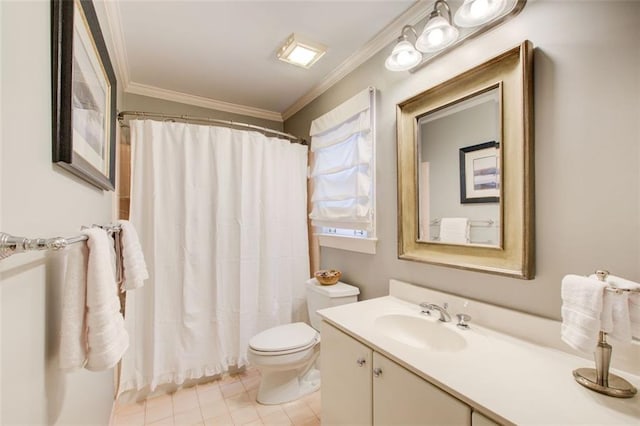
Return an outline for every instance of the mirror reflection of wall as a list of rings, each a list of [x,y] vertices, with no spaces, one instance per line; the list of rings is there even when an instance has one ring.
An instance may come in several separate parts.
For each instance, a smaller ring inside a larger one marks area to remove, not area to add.
[[[501,204],[498,197],[466,198],[475,188],[483,188],[488,179],[494,182],[499,196],[500,173],[500,148],[495,149],[496,159],[488,158],[479,150],[475,151],[478,155],[468,157],[466,186],[462,187],[461,150],[489,142],[496,142],[499,148],[501,139],[500,96],[499,86],[425,114],[418,119],[418,147],[419,156],[418,179],[419,232],[418,241],[436,243],[501,246]],[[486,176],[487,168],[476,167],[475,174],[473,167],[487,161],[495,161],[497,169],[488,171],[496,175]]]

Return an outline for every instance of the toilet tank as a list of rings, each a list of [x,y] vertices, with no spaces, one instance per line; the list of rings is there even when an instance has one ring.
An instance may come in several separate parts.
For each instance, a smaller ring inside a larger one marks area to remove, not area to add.
[[[314,277],[306,282],[306,295],[308,311],[311,326],[319,332],[320,328],[321,318],[316,312],[321,309],[356,302],[359,291],[357,287],[340,282],[333,285],[321,285]]]

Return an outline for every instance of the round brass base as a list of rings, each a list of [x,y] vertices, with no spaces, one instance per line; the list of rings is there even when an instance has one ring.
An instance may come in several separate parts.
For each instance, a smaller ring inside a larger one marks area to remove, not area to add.
[[[634,396],[637,392],[636,388],[626,380],[616,375],[612,374],[608,374],[608,386],[603,386],[597,383],[597,378],[596,369],[590,368],[581,368],[573,371],[574,379],[580,384],[591,390],[610,396],[621,398],[629,398]]]

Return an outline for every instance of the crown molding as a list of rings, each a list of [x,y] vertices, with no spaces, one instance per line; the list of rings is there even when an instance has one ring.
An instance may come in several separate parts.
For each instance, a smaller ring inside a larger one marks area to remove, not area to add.
[[[428,1],[420,0],[400,15],[359,50],[353,54],[324,78],[323,80],[289,107],[282,114],[284,120],[288,119],[353,71],[392,42],[397,39],[403,27],[408,24],[415,25],[423,19],[429,14],[430,10],[427,6]]]
[[[282,122],[292,116],[303,108],[396,39],[400,33],[403,26],[407,24],[414,25],[427,16],[429,12],[427,5],[432,0],[419,0],[400,15],[359,50],[348,58],[321,81],[282,113],[208,98],[160,88],[131,81],[123,29],[121,23],[121,14],[119,5],[117,1],[104,1],[108,23],[114,50],[116,71],[118,75],[118,81],[124,92],[157,98],[222,111],[244,115],[278,122]]]
[[[118,81],[125,92],[130,83],[129,67],[124,39],[124,32],[121,23],[121,14],[119,4],[117,1],[105,1],[104,3],[109,30],[111,38],[115,63],[115,68],[117,73]]]
[[[112,42],[115,67],[118,78],[118,82],[122,88],[123,92],[135,94],[197,106],[279,122],[283,121],[281,113],[248,106],[240,105],[165,89],[139,83],[132,81],[129,73],[130,69],[124,39],[124,32],[121,24],[122,20],[119,2],[115,1],[104,1],[107,20]]]
[[[279,122],[283,122],[283,118],[281,113],[253,107],[230,103],[213,99],[160,88],[133,82],[130,82],[126,90],[127,93],[137,94],[186,104],[232,113]]]

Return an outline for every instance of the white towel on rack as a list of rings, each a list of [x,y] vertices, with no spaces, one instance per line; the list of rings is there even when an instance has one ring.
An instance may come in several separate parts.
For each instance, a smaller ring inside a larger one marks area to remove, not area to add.
[[[628,298],[629,302],[630,329],[630,332],[633,338],[640,340],[640,293],[630,293]]]
[[[607,332],[608,336],[624,344],[630,344],[632,339],[629,306],[629,292],[617,292],[605,290],[603,304],[603,310],[601,319],[602,323],[602,331]]]
[[[94,371],[105,370],[115,366],[122,357],[129,345],[129,339],[120,310],[117,285],[115,277],[115,263],[113,257],[114,246],[113,241],[104,229],[96,228],[89,228],[81,232],[89,237],[87,243],[89,251],[87,269],[86,292],[86,320],[87,360],[85,368]]]
[[[120,220],[121,232],[122,257],[124,278],[120,291],[129,291],[141,287],[149,276],[137,232],[132,223],[126,220]]]
[[[561,290],[562,305],[561,312],[562,316],[561,335],[562,340],[574,349],[587,353],[592,353],[596,347],[601,326],[601,318],[603,303],[604,289],[607,283],[589,277],[574,275],[568,275],[563,278]]]
[[[464,244],[470,242],[470,223],[468,218],[442,218],[440,222],[440,230],[439,241],[447,243],[455,243]]]
[[[73,370],[81,368],[85,366],[87,349],[85,316],[86,304],[86,280],[88,249],[85,243],[71,245],[65,250],[66,258],[66,264],[62,305],[59,360],[60,369]]]
[[[640,292],[640,283],[625,279],[621,277],[613,275],[608,275],[606,281],[610,287],[629,290],[633,290],[636,292],[621,292],[617,293],[610,291],[605,291],[603,313],[603,331],[605,331],[612,337],[622,343],[630,343],[632,338],[640,339]]]

